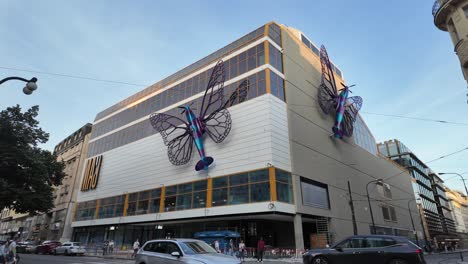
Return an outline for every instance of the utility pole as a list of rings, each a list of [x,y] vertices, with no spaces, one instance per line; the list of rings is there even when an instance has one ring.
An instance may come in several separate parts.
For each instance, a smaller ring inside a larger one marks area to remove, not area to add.
[[[352,195],[350,184],[350,181],[348,181],[348,190],[350,198],[349,203],[351,209],[352,217],[353,229],[354,235],[358,235],[357,225],[355,215],[353,200]]]

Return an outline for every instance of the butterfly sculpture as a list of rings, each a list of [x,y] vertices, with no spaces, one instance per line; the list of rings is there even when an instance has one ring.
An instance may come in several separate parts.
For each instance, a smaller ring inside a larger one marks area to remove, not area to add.
[[[334,75],[325,46],[321,45],[320,55],[322,74],[322,79],[318,94],[318,100],[320,107],[325,114],[328,114],[335,110],[335,123],[332,129],[334,137],[342,139],[343,136],[350,137],[352,136],[357,114],[362,105],[362,98],[358,96],[349,97],[350,90],[349,88],[353,86],[347,86],[342,83],[343,88],[338,92]]]
[[[153,113],[150,117],[150,123],[161,135],[165,144],[168,148],[168,156],[171,163],[175,165],[182,165],[188,163],[190,160],[194,142],[198,151],[200,158],[195,167],[196,171],[207,170],[209,165],[213,163],[214,159],[206,155],[203,142],[204,134],[207,134],[214,142],[219,143],[223,141],[228,135],[231,129],[232,122],[228,108],[237,102],[242,103],[247,97],[250,86],[249,80],[244,80],[230,96],[226,102],[224,99],[224,92],[225,70],[223,61],[220,60],[213,69],[212,73],[203,97],[201,104],[201,108],[198,117],[194,112],[190,105],[179,106],[185,116],[186,121],[174,116],[163,113]]]

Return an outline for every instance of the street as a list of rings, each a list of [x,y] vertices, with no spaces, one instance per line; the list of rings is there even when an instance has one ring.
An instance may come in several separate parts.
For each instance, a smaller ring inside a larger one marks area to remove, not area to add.
[[[60,256],[44,255],[24,254],[20,254],[21,259],[20,263],[23,264],[112,264],[134,264],[134,261],[130,260],[110,259],[102,258],[98,257],[78,256]],[[425,257],[427,264],[454,264],[459,263],[460,259],[458,254],[435,254],[431,255],[426,255]],[[302,263],[298,260],[294,261],[293,260],[285,261],[272,260],[274,261],[265,261],[262,263],[269,264],[292,263]],[[246,261],[247,264],[252,263],[257,263],[254,261]]]

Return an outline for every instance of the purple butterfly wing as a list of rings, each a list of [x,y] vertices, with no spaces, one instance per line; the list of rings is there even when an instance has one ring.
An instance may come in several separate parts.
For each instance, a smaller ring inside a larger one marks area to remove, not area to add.
[[[318,100],[320,107],[325,114],[328,114],[335,109],[336,109],[338,94],[334,75],[328,55],[325,47],[322,44],[320,52],[320,57],[322,73],[322,78],[318,93]]]
[[[190,161],[193,145],[194,140],[191,132],[188,128],[186,122],[181,119],[168,114],[160,113],[155,113],[150,116],[150,122],[154,129],[158,131],[161,135],[163,139],[164,144],[168,147],[168,156],[171,163],[175,165],[182,165],[187,163]]]

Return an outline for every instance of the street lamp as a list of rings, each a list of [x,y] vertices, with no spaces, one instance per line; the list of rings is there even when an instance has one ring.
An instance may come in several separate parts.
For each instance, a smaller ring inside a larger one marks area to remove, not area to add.
[[[376,233],[375,223],[373,215],[372,207],[371,205],[370,198],[369,194],[368,189],[369,184],[373,183],[380,184],[380,185],[383,184],[383,180],[381,179],[376,179],[378,180],[373,180],[367,183],[366,188],[367,197],[369,206],[370,214],[372,222],[372,226],[371,233],[374,234]]]
[[[0,81],[0,85],[8,81],[13,80],[19,80],[25,82],[27,83],[23,89],[23,91],[26,95],[30,95],[31,93],[37,89],[37,79],[38,78],[34,77],[29,80],[19,77],[8,77],[1,80]]]
[[[467,187],[465,183],[465,180],[461,174],[457,173],[439,173],[439,175],[457,175],[462,179],[465,189],[466,195],[464,196],[468,196],[468,191]]]
[[[415,237],[416,242],[418,246],[420,246],[419,244],[419,240],[417,234],[417,232],[415,228],[414,221],[412,215],[412,213],[410,209],[410,202],[415,201],[416,201],[416,199],[413,199],[409,200],[407,204],[408,210],[410,217],[412,225],[413,230]]]

